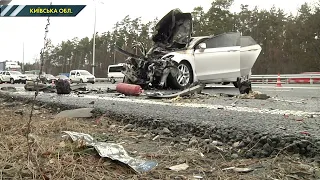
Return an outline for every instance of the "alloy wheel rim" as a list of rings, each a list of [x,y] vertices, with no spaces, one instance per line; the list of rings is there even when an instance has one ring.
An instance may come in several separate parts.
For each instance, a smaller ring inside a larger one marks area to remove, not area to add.
[[[188,67],[184,64],[180,64],[178,67],[179,71],[179,73],[177,77],[177,82],[180,84],[178,85],[185,86],[189,83],[190,77],[190,72]]]

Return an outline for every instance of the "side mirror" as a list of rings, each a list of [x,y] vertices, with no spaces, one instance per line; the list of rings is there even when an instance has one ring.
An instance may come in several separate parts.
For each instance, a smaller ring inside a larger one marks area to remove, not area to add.
[[[197,46],[202,50],[206,49],[206,43],[201,43]]]

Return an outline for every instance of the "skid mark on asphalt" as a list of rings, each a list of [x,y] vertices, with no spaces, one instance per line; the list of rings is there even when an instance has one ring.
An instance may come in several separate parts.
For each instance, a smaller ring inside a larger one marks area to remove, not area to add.
[[[320,112],[313,112],[299,111],[289,110],[271,109],[273,110],[267,109],[263,109],[247,107],[237,107],[229,106],[217,105],[209,104],[189,103],[169,103],[156,101],[140,99],[115,98],[113,97],[100,97],[88,95],[85,96],[81,98],[99,99],[111,101],[125,102],[132,103],[147,104],[160,105],[169,106],[184,107],[195,108],[218,109],[232,111],[244,112],[257,113],[265,114],[284,115],[305,116],[312,116],[316,117],[320,116]]]

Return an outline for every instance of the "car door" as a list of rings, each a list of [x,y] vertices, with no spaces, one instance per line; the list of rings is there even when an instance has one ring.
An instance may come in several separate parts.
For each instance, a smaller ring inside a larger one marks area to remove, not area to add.
[[[72,81],[76,81],[75,76],[75,71],[71,71],[69,77],[70,80]]]
[[[4,77],[4,81],[6,82],[10,82],[10,72],[6,71]]]
[[[2,82],[4,81],[3,77],[4,79],[4,71],[1,71],[0,74],[0,78]]]
[[[76,81],[79,82],[80,82],[81,76],[80,72],[78,70],[76,73]]]
[[[261,51],[261,46],[255,42],[253,38],[249,36],[241,36],[240,44],[241,46],[241,59],[240,63],[241,71],[241,76],[243,76],[250,75],[251,71],[251,69],[255,63]]]
[[[194,52],[195,62],[195,69],[198,79],[204,81],[217,80],[231,78],[235,78],[240,77],[240,45],[237,45],[237,43],[240,38],[240,33],[225,33],[217,36],[211,37],[203,42],[207,46],[203,49],[196,47]]]

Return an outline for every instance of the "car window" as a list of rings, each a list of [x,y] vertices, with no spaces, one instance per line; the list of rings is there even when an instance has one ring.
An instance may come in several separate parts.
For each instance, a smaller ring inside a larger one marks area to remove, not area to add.
[[[8,72],[6,72],[6,75],[10,75],[10,73]]]
[[[237,46],[237,44],[239,41],[240,37],[240,33],[225,33],[211,38],[203,42],[206,43],[206,48],[213,48],[228,47]]]
[[[121,72],[123,70],[123,66],[113,66],[109,67],[109,72]]]
[[[78,76],[80,76],[80,73],[78,72],[75,74]]]
[[[71,75],[75,75],[75,72],[71,72]]]
[[[255,40],[250,36],[241,36],[241,37],[237,43],[237,45],[241,45],[239,46],[243,47],[255,45],[257,44]]]
[[[85,71],[81,71],[81,75],[91,75],[89,72]],[[79,71],[78,73],[80,74]]]

